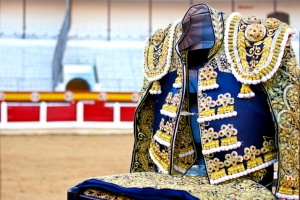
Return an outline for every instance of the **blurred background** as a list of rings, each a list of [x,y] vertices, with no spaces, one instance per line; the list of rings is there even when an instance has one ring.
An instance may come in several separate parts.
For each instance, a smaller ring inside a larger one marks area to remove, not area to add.
[[[109,128],[113,127],[130,128],[133,117],[133,113],[138,99],[143,77],[142,67],[143,61],[143,50],[145,38],[151,35],[158,28],[162,28],[182,17],[191,4],[206,3],[212,7],[225,13],[238,12],[244,15],[255,15],[261,18],[275,17],[289,24],[294,28],[300,30],[299,14],[300,0],[255,0],[251,1],[243,0],[212,0],[208,1],[192,0],[33,0],[0,0],[0,75],[1,129],[12,129],[30,127],[38,128],[53,127],[92,127]],[[299,30],[297,37],[292,41],[298,61],[299,59]],[[25,122],[17,125],[11,122]]]
[[[146,37],[150,36],[158,28],[162,28],[184,16],[191,4],[205,3],[214,8],[225,13],[238,12],[244,15],[255,15],[261,18],[275,17],[297,29],[297,34],[292,43],[299,63],[300,0],[212,0],[208,1],[190,0],[0,0],[0,151],[0,199],[64,199],[68,188],[91,176],[119,173],[126,173],[129,169],[133,138],[132,133],[133,114],[138,100],[143,78],[143,49]]]

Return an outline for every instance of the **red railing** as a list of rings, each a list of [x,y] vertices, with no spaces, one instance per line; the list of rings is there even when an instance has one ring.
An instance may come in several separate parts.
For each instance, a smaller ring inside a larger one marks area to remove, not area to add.
[[[45,102],[30,104],[11,103],[1,102],[0,115],[0,129],[11,128],[9,129],[25,127],[40,128],[46,127],[50,129],[52,125],[59,127],[69,127],[74,125],[78,127],[89,127],[90,124],[92,128],[97,127],[101,128],[101,124],[105,127],[119,128],[126,127],[131,127],[134,117],[134,113],[136,106],[135,104],[117,103],[112,103],[106,104],[102,101],[92,101],[84,102],[78,101],[80,102],[58,103],[45,103]]]

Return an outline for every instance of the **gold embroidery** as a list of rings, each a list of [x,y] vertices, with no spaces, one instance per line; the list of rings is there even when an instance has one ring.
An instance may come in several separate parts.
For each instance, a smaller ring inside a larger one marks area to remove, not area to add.
[[[234,104],[234,100],[229,93],[225,93],[224,95],[222,94],[218,95],[218,98],[216,102],[216,105],[220,106],[217,111],[217,113],[221,119],[223,118],[235,116],[238,114],[236,113],[238,112],[234,111],[234,106],[231,104]]]
[[[156,76],[164,71],[164,67],[166,67],[168,49],[169,47],[169,37],[170,39],[169,30],[171,26],[170,24],[165,30],[161,29],[156,30],[151,39],[149,39],[149,45],[150,46],[146,45],[144,52],[145,61],[144,66],[145,71],[148,76],[148,77],[152,77]]]
[[[178,123],[178,128],[176,133],[176,137],[174,149],[174,157],[173,174],[179,173],[184,174],[190,167],[195,161],[196,157],[195,150],[196,149],[194,143],[192,131],[189,122],[190,119],[189,116],[180,116],[180,119]],[[186,97],[187,93],[186,91],[185,97],[182,104],[182,110],[184,110],[188,111],[189,109],[187,98]]]
[[[210,154],[215,152],[226,151],[240,147],[241,143],[242,142],[238,142],[236,135],[237,135],[237,130],[230,124],[226,125],[222,125],[220,130],[219,132],[215,132],[213,128],[206,129],[203,127],[201,127],[201,132],[202,152],[204,154]],[[220,139],[218,139],[222,137],[226,137],[221,139],[221,146],[220,143]]]
[[[274,18],[267,18],[264,22],[264,24],[267,28],[272,29],[278,28],[278,27],[280,24],[281,23],[278,19]]]
[[[250,98],[255,96],[255,95],[252,90],[251,91],[250,85],[244,84],[242,84],[242,86],[240,90],[240,93],[238,94],[238,98]]]
[[[172,141],[172,136],[174,128],[174,120],[173,122],[167,121],[165,125],[164,122],[164,118],[162,118],[160,124],[160,129],[156,131],[156,134],[154,135],[154,139],[159,143],[168,147],[170,147],[171,139]]]
[[[234,151],[230,154],[226,154],[225,157],[224,165],[229,168],[228,169],[228,175],[237,174],[235,173],[243,172],[245,170],[244,166],[242,162],[243,161],[243,157],[242,156],[238,156],[238,153],[235,151]],[[231,167],[228,166],[233,166]],[[238,164],[239,163],[241,164]]]
[[[208,167],[207,170],[210,174],[211,172],[211,179],[213,180],[221,178],[227,175],[226,174],[224,167],[224,163],[219,160],[218,158],[214,158],[213,160],[209,160],[207,164]]]
[[[175,80],[175,83],[173,83],[173,87],[176,88],[181,88],[182,86],[182,80],[183,82],[182,75],[182,66],[178,66],[177,71],[177,75],[178,75]]]
[[[221,161],[216,157],[212,159],[210,158],[215,156],[212,154],[208,154],[204,156],[206,162],[208,175],[210,176],[211,180],[211,184],[214,184],[226,181],[227,180],[243,176],[248,175],[254,180],[261,179],[265,174],[265,170],[261,171],[261,169],[265,168],[275,163],[277,160],[273,158],[262,160],[261,153],[271,156],[274,155],[275,149],[273,140],[266,141],[265,139],[264,145],[262,149],[262,153],[260,149],[258,149],[254,146],[248,147],[244,149],[244,155],[238,155],[237,151],[233,151],[229,154],[226,154],[224,162]],[[223,129],[226,133],[230,135],[226,129],[224,124]],[[232,125],[227,125],[230,127],[231,131],[234,130]],[[224,135],[224,131],[221,135],[219,131],[219,136]],[[247,164],[245,166],[243,161]]]
[[[149,150],[150,156],[154,162],[158,167],[159,172],[161,172],[168,175],[170,166],[169,153],[169,149],[167,148],[163,148],[165,149],[160,150],[160,145],[154,140],[150,143],[150,147]]]
[[[118,194],[106,191],[107,190],[91,189],[86,189],[88,190],[84,191],[84,195],[90,197],[92,197],[100,199],[110,199],[127,200],[132,200],[134,199],[121,194]]]
[[[147,90],[148,88],[150,83],[149,82],[146,78],[144,78],[142,87],[140,93],[140,97],[138,102],[138,106],[141,102],[143,98],[144,100],[145,94],[146,96]]]
[[[223,39],[224,35],[223,31],[224,29],[223,19],[221,18],[226,18],[226,14],[220,12],[212,8],[210,8],[212,23],[214,28],[215,42],[214,46],[212,48],[209,53],[209,57],[213,56],[219,49],[222,44]]]
[[[255,167],[263,163],[262,158],[258,156],[260,156],[260,150],[255,147],[256,146],[251,146],[249,149],[247,146],[244,150],[245,155],[243,156],[244,160],[247,160],[247,168],[250,169]]]
[[[159,81],[154,81],[151,88],[149,92],[151,93],[149,94],[161,94],[161,86]]]
[[[200,71],[199,74],[200,84],[199,89],[203,91],[208,90],[215,89],[219,87],[219,85],[217,83],[217,72],[215,72],[213,67],[209,65],[205,65]]]
[[[265,83],[264,86],[269,96],[269,101],[278,122],[278,147],[280,152],[278,161],[280,166],[278,172],[278,183],[276,196],[280,198],[290,198],[299,197],[299,189],[292,184],[288,184],[286,180],[296,180],[299,176],[299,149],[300,141],[299,143],[300,123],[299,97],[300,91],[300,71],[297,63],[295,60],[295,55],[289,42],[286,47],[281,68],[277,72],[272,79]]]
[[[139,107],[137,109],[135,117],[135,120],[137,124],[135,130],[135,145],[133,151],[131,168],[131,172],[152,171],[154,170],[154,165],[149,156],[148,151],[150,145],[152,134],[152,130],[151,128],[153,124],[154,118],[154,102],[151,100],[147,100]]]
[[[227,58],[230,63],[232,71],[237,80],[244,84],[257,84],[269,80],[275,73],[279,67],[282,57],[282,53],[290,35],[294,33],[294,32],[287,24],[281,23],[278,27],[268,26],[265,37],[263,36],[265,27],[264,26],[259,19],[255,20],[244,20],[238,13],[233,13],[229,18],[226,25],[225,38],[225,49]],[[255,34],[249,32],[252,27],[252,32],[256,31]]]
[[[101,181],[109,183],[112,183],[112,186],[117,185],[126,189],[130,191],[131,188],[142,188],[149,187],[157,189],[167,188],[173,190],[177,190],[186,191],[196,198],[201,199],[260,199],[271,200],[276,199],[272,193],[262,185],[254,181],[248,179],[240,178],[220,184],[216,185],[210,185],[207,177],[193,176],[169,175],[162,174],[158,173],[147,173],[137,173],[121,174],[106,176],[96,177]]]
[[[268,162],[272,160],[277,158],[277,152],[275,150],[275,145],[274,140],[270,140],[268,141],[264,141],[263,143],[263,147],[261,149],[261,153],[266,155],[263,155],[264,159],[264,162]]]
[[[261,24],[251,24],[247,26],[245,32],[245,36],[249,41],[253,42],[257,42],[262,40],[265,36],[266,32],[266,28]]]
[[[227,125],[223,125],[222,124],[221,129],[219,132],[220,137],[221,137],[225,136],[226,138],[221,139],[221,146],[227,146],[232,145],[238,143],[236,135],[237,135],[237,130],[232,126],[234,125],[229,124],[226,126]],[[239,145],[236,147],[239,147],[240,143]]]
[[[219,140],[215,140],[213,139],[217,139],[219,138],[219,134],[216,132],[215,132],[213,128],[208,128],[210,129],[205,129],[201,131],[201,141],[203,144],[203,149],[205,153],[205,150],[209,150],[210,149],[219,147]],[[207,154],[206,152],[205,154]]]
[[[211,97],[209,96],[205,98],[198,98],[198,108],[200,117],[207,117],[214,116],[215,114],[215,109],[211,109],[211,107],[215,107],[216,103],[217,102],[213,101]]]
[[[167,26],[166,29],[158,29],[153,35],[149,40],[148,38],[146,45],[144,49],[144,74],[148,81],[157,81],[167,74],[170,69],[172,60],[173,47],[174,43],[174,33],[176,32],[176,28],[180,21],[179,19],[175,22]]]
[[[163,105],[161,110],[160,111],[161,114],[164,115],[174,118],[177,116],[178,107],[179,107],[181,99],[181,89],[177,92],[179,93],[174,94],[173,98],[172,96],[172,92],[169,92],[165,100],[166,103]]]
[[[220,119],[232,117],[237,115],[237,113],[234,109],[234,98],[231,98],[231,95],[228,93],[224,93],[226,94],[222,94],[218,95],[218,99],[214,102],[210,96],[206,97],[199,97],[198,100],[198,108],[199,116],[197,120],[199,124],[200,123],[201,123],[218,119]],[[215,105],[219,106],[217,110],[217,114],[215,114],[215,108],[210,108],[217,106]]]

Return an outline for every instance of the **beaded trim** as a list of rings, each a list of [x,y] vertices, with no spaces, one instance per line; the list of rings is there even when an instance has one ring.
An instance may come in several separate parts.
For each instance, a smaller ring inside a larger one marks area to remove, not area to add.
[[[223,94],[218,95],[218,99],[214,102],[210,96],[206,97],[199,98],[198,106],[199,116],[197,120],[198,123],[202,123],[204,122],[216,120],[226,118],[237,116],[237,113],[234,109],[234,98],[231,98],[231,94],[227,93]],[[217,110],[217,115],[216,113],[216,109],[214,108],[216,105],[219,106]]]
[[[177,19],[172,25],[170,29],[170,31],[167,37],[169,37],[168,40],[167,52],[162,52],[163,53],[167,53],[166,57],[158,67],[157,69],[151,69],[148,65],[148,49],[150,44],[149,43],[149,38],[146,39],[146,45],[144,51],[144,65],[143,69],[144,75],[148,80],[149,81],[155,81],[159,80],[168,73],[171,63],[172,50],[173,46],[175,29],[177,25],[181,22],[181,19]],[[162,51],[165,49],[163,47]],[[149,58],[152,59],[154,58]]]
[[[201,140],[203,145],[202,147],[202,151],[203,155],[205,155],[217,152],[226,151],[239,148],[241,146],[241,142],[237,140],[237,135],[238,131],[230,124],[226,125],[222,125],[220,130],[219,132],[215,132],[213,128],[205,129],[202,126],[201,131]]]
[[[257,171],[261,169],[263,169],[277,162],[277,159],[274,159],[270,161],[263,164],[257,166],[253,168],[245,170],[241,172],[230,175],[226,175],[221,178],[216,179],[214,180],[210,180],[211,185],[212,184],[215,184],[239,177],[244,176],[253,172]]]
[[[238,81],[245,84],[257,84],[269,80],[274,74],[280,66],[284,51],[285,46],[289,38],[295,34],[295,31],[286,24],[282,23],[280,24],[275,33],[273,38],[271,37],[267,37],[263,40],[265,44],[266,49],[259,63],[261,66],[254,70],[245,70],[244,65],[242,64],[245,60],[246,52],[242,52],[245,50],[241,46],[240,38],[242,37],[239,28],[242,18],[239,13],[233,12],[229,17],[226,23],[225,32],[225,36],[224,41],[226,56],[228,61],[231,65],[232,72]]]
[[[278,193],[276,193],[276,197],[286,199],[292,199],[299,200],[299,196],[294,194],[295,195],[289,195]]]

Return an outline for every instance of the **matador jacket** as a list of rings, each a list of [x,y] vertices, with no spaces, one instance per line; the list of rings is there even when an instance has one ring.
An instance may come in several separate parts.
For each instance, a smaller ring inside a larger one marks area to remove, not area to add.
[[[175,22],[163,29],[159,29],[147,40],[144,50],[144,81],[134,119],[134,133],[135,137],[131,168],[131,172],[149,172],[154,171],[165,174],[185,174],[197,159],[197,145],[201,145],[201,153],[204,158],[207,175],[210,184],[217,184],[244,176],[251,176],[255,179],[261,179],[264,175],[266,168],[278,161],[278,180],[276,188],[276,196],[281,198],[294,199],[299,199],[299,162],[300,108],[299,104],[300,86],[300,71],[290,41],[296,33],[290,26],[274,18],[260,19],[254,16],[245,17],[238,13],[226,14],[218,11],[202,3],[191,7],[183,19]],[[199,26],[197,15],[207,14],[203,19],[207,21]],[[192,129],[199,131],[200,144],[197,143]],[[193,112],[192,105],[196,105],[197,114]],[[193,123],[197,123],[198,129],[193,128]],[[195,29],[197,34],[192,34]]]

